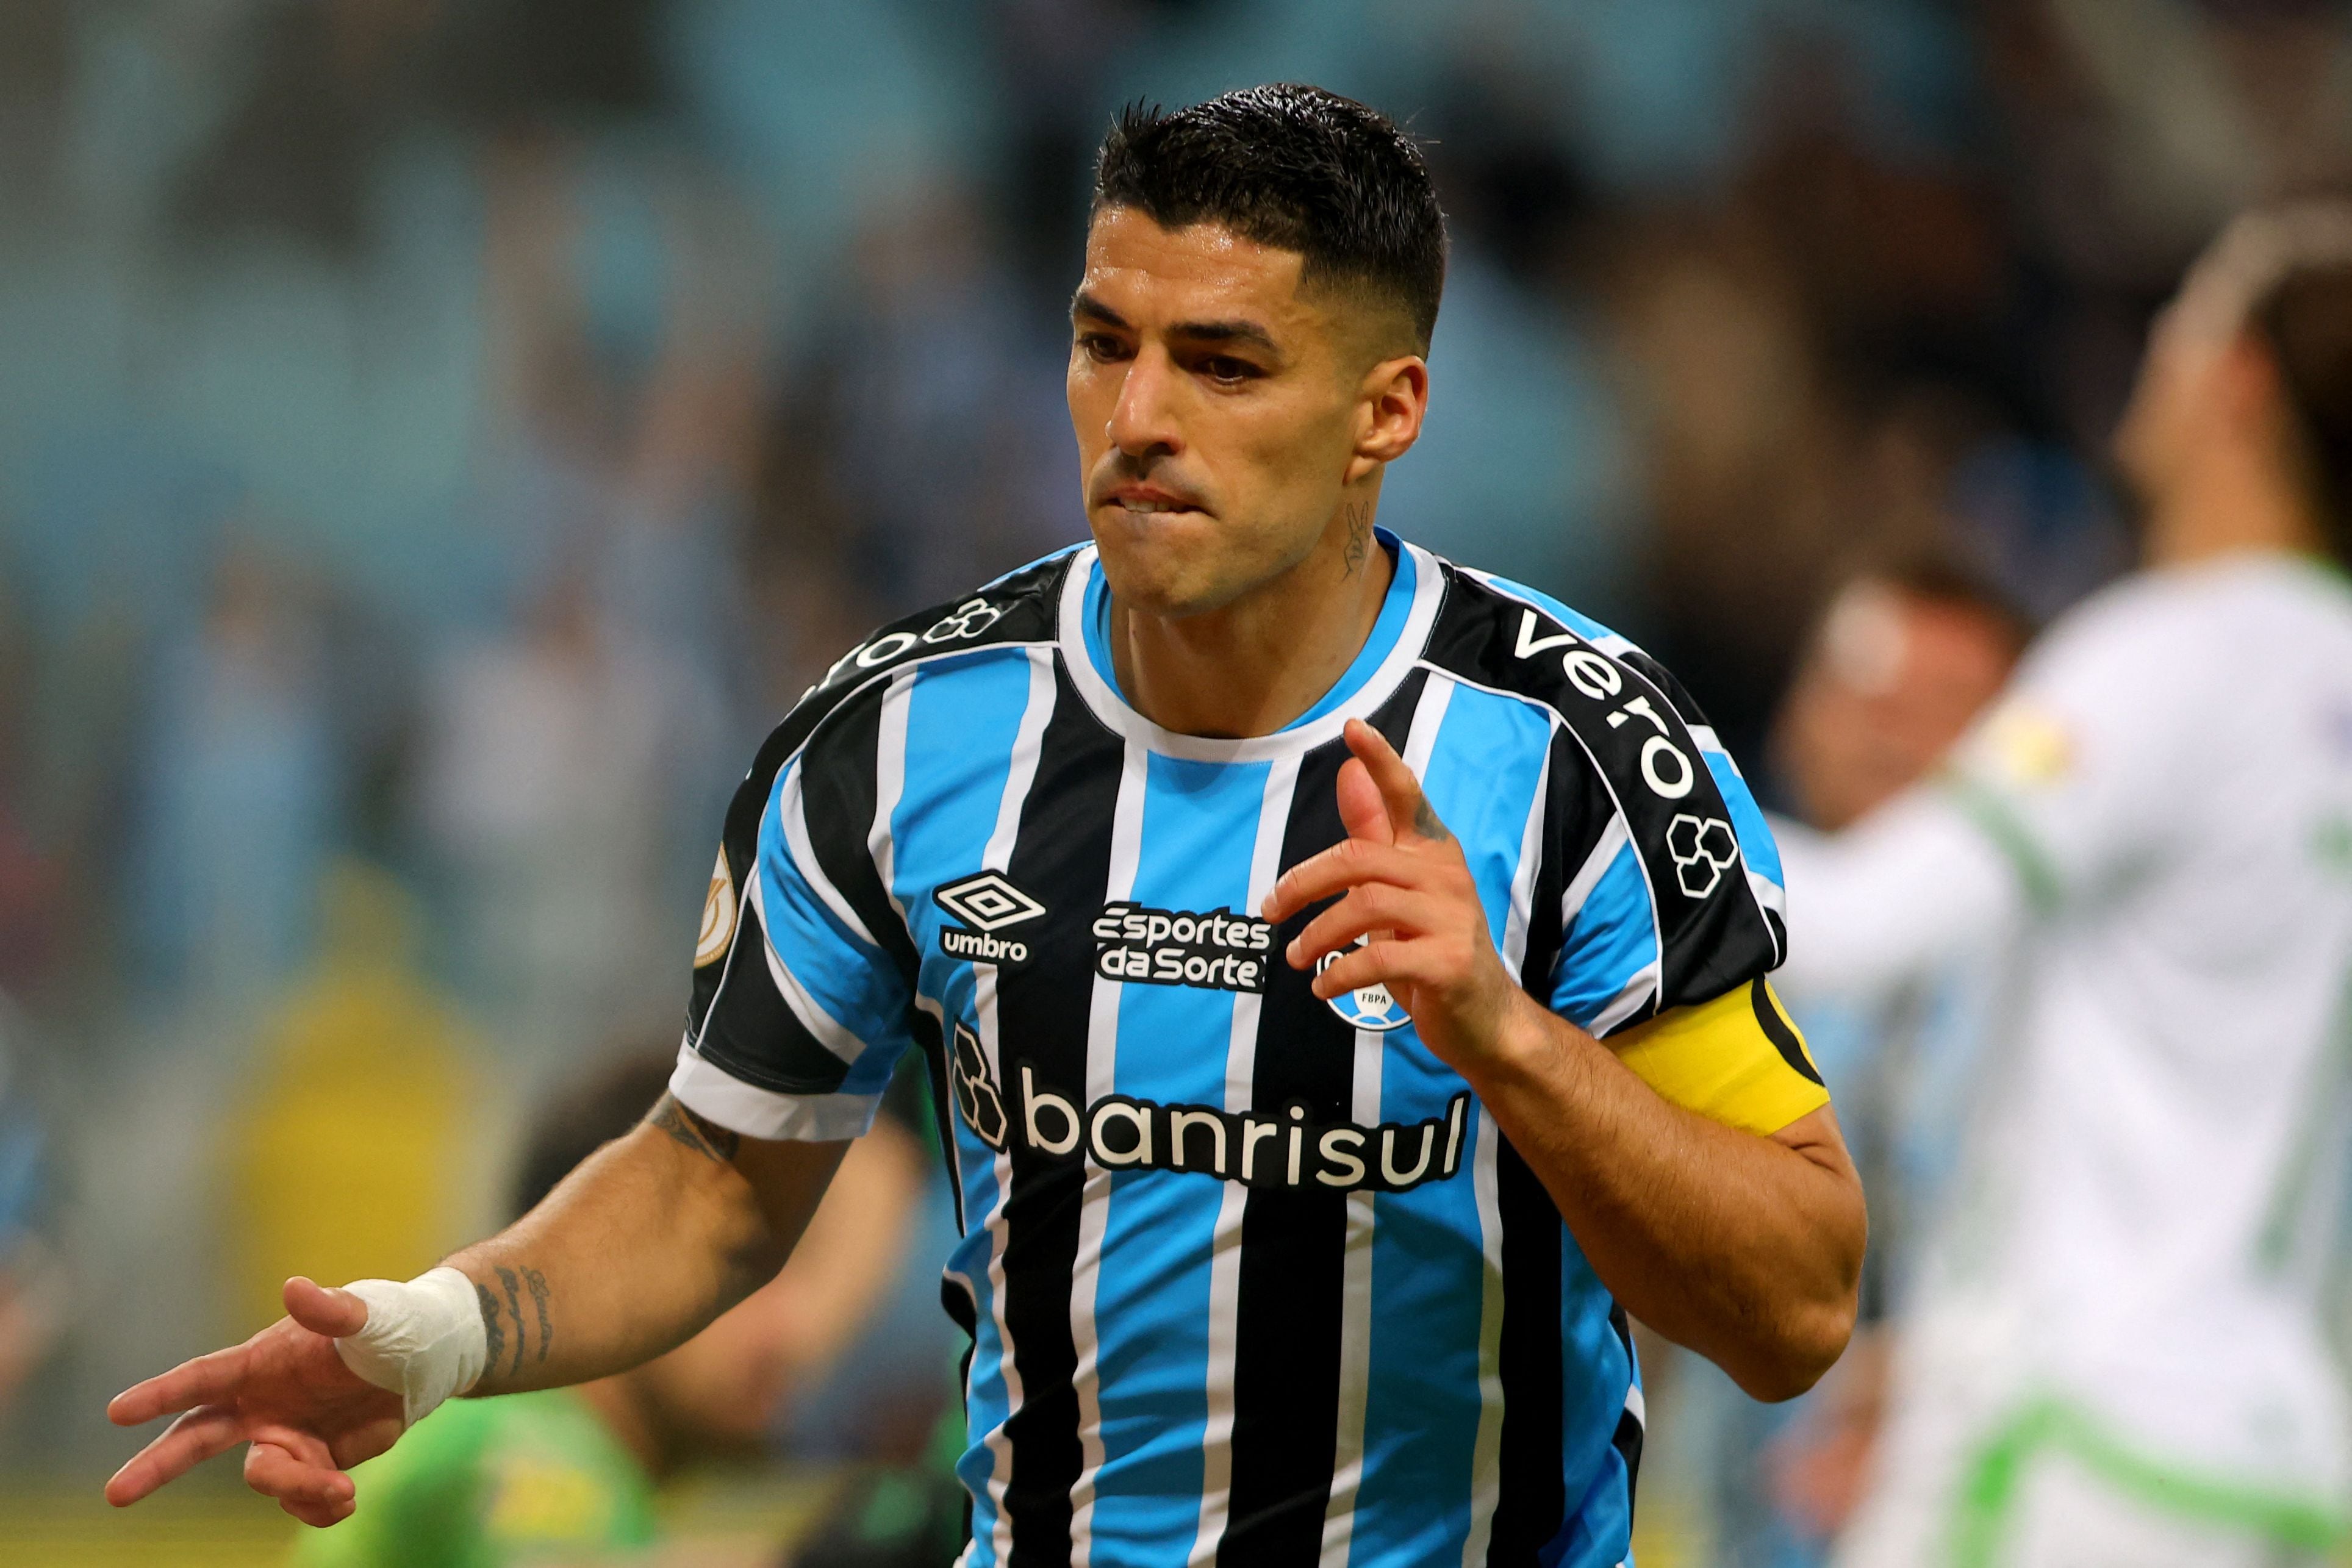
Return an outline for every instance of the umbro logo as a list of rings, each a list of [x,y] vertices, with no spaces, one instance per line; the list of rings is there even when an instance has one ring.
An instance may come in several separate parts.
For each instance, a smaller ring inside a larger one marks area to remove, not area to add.
[[[1025,963],[1030,954],[1025,941],[997,936],[997,933],[1046,915],[1045,907],[1009,881],[1001,872],[989,871],[936,888],[933,902],[964,925],[941,929],[941,950],[953,956],[1000,964]]]
[[[992,932],[1042,916],[1047,912],[1044,905],[1016,887],[1001,873],[991,871],[939,887],[933,894],[936,904],[975,930]]]

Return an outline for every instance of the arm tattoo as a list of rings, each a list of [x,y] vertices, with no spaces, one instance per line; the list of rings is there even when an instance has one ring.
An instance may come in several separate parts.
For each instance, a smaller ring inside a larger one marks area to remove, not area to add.
[[[530,1322],[523,1314],[521,1295],[529,1293],[539,1330],[535,1361],[544,1364],[553,1336],[549,1305],[552,1292],[542,1272],[528,1266],[514,1268],[492,1264],[491,1269],[505,1296],[502,1303],[498,1291],[478,1281],[476,1287],[486,1334],[486,1375],[499,1372],[501,1360],[506,1360],[505,1375],[519,1376],[530,1350]],[[509,1361],[507,1354],[510,1329],[512,1354]]]
[[[737,1134],[713,1124],[681,1104],[674,1096],[666,1093],[647,1119],[651,1124],[682,1145],[715,1160],[730,1162],[740,1147],[740,1138]]]
[[[509,1369],[509,1375],[520,1375],[523,1362],[527,1337],[520,1305],[518,1279],[514,1270],[503,1266],[496,1266],[495,1270],[505,1291],[507,1309],[515,1329],[513,1363]]]
[[[499,1318],[499,1310],[497,1299],[490,1290],[478,1281],[477,1291],[483,1319],[487,1343],[486,1372],[495,1370],[501,1359],[504,1343],[504,1333]]]
[[[1346,575],[1352,576],[1362,567],[1368,556],[1370,528],[1371,507],[1367,503],[1348,503],[1344,508],[1348,520],[1349,536],[1344,557]]]
[[[523,1281],[533,1301],[540,1330],[540,1340],[536,1358],[541,1364],[546,1361],[551,1339],[551,1323],[548,1305],[551,1292],[541,1271],[526,1267],[521,1271]]]

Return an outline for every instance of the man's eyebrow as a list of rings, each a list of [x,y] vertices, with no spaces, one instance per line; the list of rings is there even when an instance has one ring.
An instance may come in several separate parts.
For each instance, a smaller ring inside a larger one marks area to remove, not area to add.
[[[1074,319],[1082,317],[1092,318],[1111,326],[1124,329],[1129,325],[1125,319],[1110,308],[1082,289],[1074,296],[1071,303],[1070,313]]]
[[[1204,341],[1250,344],[1271,353],[1279,353],[1278,346],[1263,327],[1247,320],[1180,322],[1170,329],[1170,336]]]
[[[1168,336],[1199,341],[1249,344],[1270,353],[1280,353],[1279,346],[1262,326],[1246,319],[1180,322],[1168,329]],[[1129,329],[1131,325],[1115,310],[1082,289],[1072,298],[1071,314],[1074,319],[1089,319],[1118,329]]]

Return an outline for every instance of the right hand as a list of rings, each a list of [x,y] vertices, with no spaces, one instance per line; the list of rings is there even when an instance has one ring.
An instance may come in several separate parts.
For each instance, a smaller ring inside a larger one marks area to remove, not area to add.
[[[243,1472],[247,1484],[305,1523],[324,1528],[352,1514],[355,1489],[344,1469],[389,1448],[404,1430],[404,1398],[362,1380],[344,1364],[333,1343],[363,1328],[369,1310],[358,1296],[298,1277],[287,1281],[282,1296],[289,1314],[239,1345],[204,1355],[122,1392],[108,1406],[110,1420],[132,1427],[171,1413],[185,1413],[119,1470],[105,1487],[108,1502],[125,1507],[240,1442],[249,1443]]]

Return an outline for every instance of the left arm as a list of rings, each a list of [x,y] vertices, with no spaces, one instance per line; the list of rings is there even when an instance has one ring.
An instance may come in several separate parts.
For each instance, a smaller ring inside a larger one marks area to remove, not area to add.
[[[1601,1280],[1629,1310],[1667,1337],[1708,1355],[1758,1398],[1787,1399],[1811,1386],[1840,1354],[1853,1328],[1866,1223],[1860,1184],[1826,1105],[1765,1136],[1727,1126],[1665,1101],[1594,1037],[1549,1011],[1522,988],[1496,952],[1475,883],[1459,846],[1431,810],[1410,770],[1374,729],[1356,721],[1347,730],[1355,758],[1341,770],[1339,805],[1350,837],[1284,875],[1262,912],[1277,924],[1322,899],[1346,894],[1292,940],[1286,956],[1301,969],[1367,936],[1314,979],[1318,997],[1380,983],[1391,988],[1429,1048],[1463,1075],[1545,1187]]]

